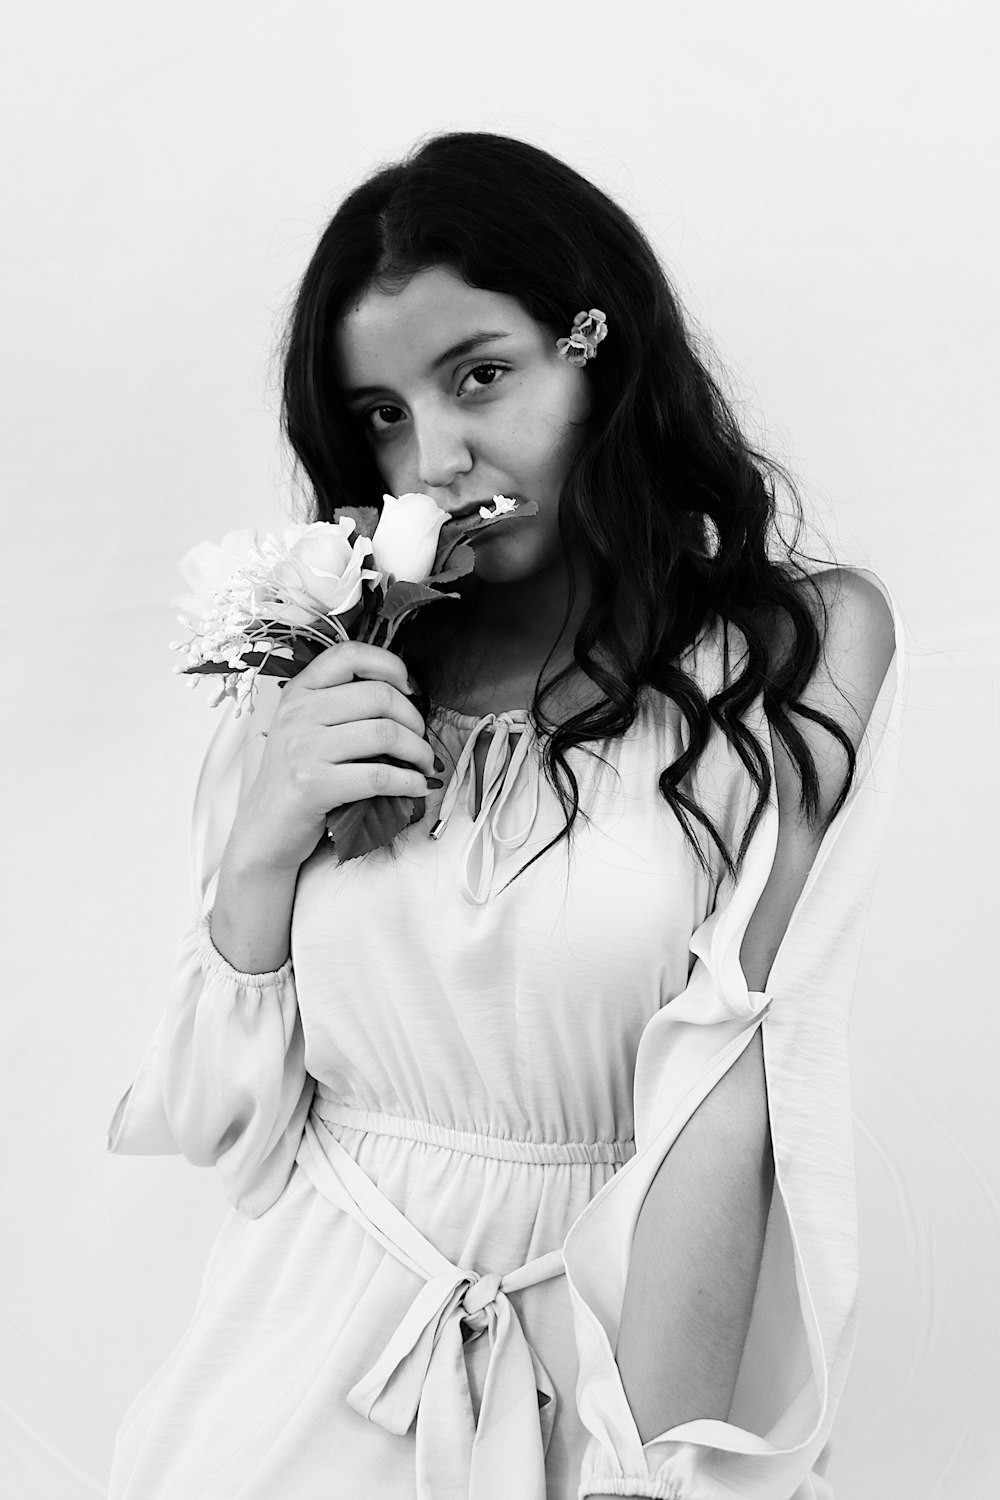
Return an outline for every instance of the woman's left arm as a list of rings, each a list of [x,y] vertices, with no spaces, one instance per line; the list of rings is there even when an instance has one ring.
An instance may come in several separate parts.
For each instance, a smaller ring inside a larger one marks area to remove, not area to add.
[[[615,1354],[624,1390],[643,1443],[690,1420],[728,1418],[754,1301],[774,1177],[761,1032],[758,1028],[749,1044],[685,1124],[651,1184],[637,1219]],[[801,717],[797,722],[815,760],[820,786],[819,828],[805,820],[799,805],[799,784],[793,762],[775,735],[773,746],[778,817],[777,843],[771,871],[749,923],[739,952],[749,990],[763,992],[775,957],[822,840],[822,826],[839,793],[845,770],[845,752],[824,729]],[[880,592],[861,576],[836,569],[817,579],[827,611],[825,654],[802,701],[836,719],[858,747],[894,653],[893,619]]]

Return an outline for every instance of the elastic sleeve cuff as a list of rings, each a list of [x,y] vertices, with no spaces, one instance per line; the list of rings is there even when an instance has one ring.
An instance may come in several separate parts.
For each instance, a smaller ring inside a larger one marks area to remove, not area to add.
[[[646,1477],[610,1476],[601,1477],[584,1474],[578,1492],[578,1500],[588,1500],[594,1496],[609,1495],[627,1497],[650,1497],[654,1500],[688,1500],[683,1491],[673,1481]]]
[[[283,982],[292,974],[292,960],[290,955],[278,969],[259,973],[239,971],[227,960],[215,946],[211,937],[211,925],[212,909],[208,909],[200,919],[198,925],[197,955],[206,973],[214,973],[230,980],[245,988],[261,990]]]

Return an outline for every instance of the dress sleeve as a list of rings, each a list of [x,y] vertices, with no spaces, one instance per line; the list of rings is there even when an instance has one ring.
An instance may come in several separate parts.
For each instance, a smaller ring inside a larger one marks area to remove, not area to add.
[[[856,1339],[858,1267],[852,1119],[848,1070],[848,1012],[891,798],[903,691],[904,663],[899,615],[882,581],[868,573],[893,613],[896,650],[858,754],[857,776],[847,802],[824,836],[771,968],[765,993],[749,991],[739,962],[743,938],[770,872],[777,840],[777,806],[772,803],[756,832],[737,881],[724,883],[713,911],[690,939],[694,960],[687,986],[649,1021],[639,1043],[634,1086],[636,1155],[589,1204],[570,1230],[564,1247],[579,1359],[577,1406],[589,1435],[578,1497],[606,1494],[681,1500],[816,1500],[831,1493],[824,1479],[828,1440]],[[645,1195],[687,1120],[761,1029],[775,1181],[752,1312],[728,1419],[689,1420],[642,1444],[614,1358],[635,1228]],[[762,711],[757,733],[770,743]]]
[[[229,1201],[249,1217],[258,1217],[277,1200],[287,1183],[315,1087],[304,1064],[304,1040],[291,959],[271,973],[240,973],[216,950],[210,936],[211,908],[223,853],[249,773],[261,750],[260,742],[273,710],[276,687],[265,680],[257,688],[258,702],[253,711],[222,721],[210,745],[196,791],[192,835],[192,870],[195,915],[182,940],[162,1017],[131,1085],[118,1104],[109,1129],[108,1150],[124,1154],[182,1154],[196,1166],[217,1166]]]

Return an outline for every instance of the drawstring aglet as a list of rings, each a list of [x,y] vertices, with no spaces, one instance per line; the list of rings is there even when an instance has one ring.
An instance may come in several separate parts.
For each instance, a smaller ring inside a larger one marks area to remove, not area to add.
[[[446,826],[444,820],[438,819],[430,830],[428,835],[430,839],[437,840],[443,832]]]

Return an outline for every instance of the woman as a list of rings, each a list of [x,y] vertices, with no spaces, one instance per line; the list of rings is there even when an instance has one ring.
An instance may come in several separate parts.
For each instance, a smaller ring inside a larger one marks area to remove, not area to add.
[[[808,573],[776,538],[775,467],[750,449],[694,348],[659,264],[635,224],[591,184],[543,152],[500,136],[461,134],[438,138],[351,193],[323,236],[299,290],[285,355],[285,429],[314,492],[314,516],[417,490],[457,517],[502,494],[536,502],[538,512],[483,530],[460,599],[420,613],[399,637],[400,656],[356,643],[327,650],[266,706],[221,728],[209,754],[194,810],[201,908],[185,940],[165,1017],[111,1128],[111,1150],[176,1153],[219,1168],[232,1209],[212,1252],[197,1309],[180,1347],[131,1406],[117,1445],[111,1496],[566,1500],[572,1496],[827,1497],[828,1439],[854,1338],[856,1273],[845,1016],[874,868],[898,699],[893,608],[872,577],[837,568]],[[327,811],[382,791],[426,797],[426,814],[389,850],[338,866],[322,833]]]

